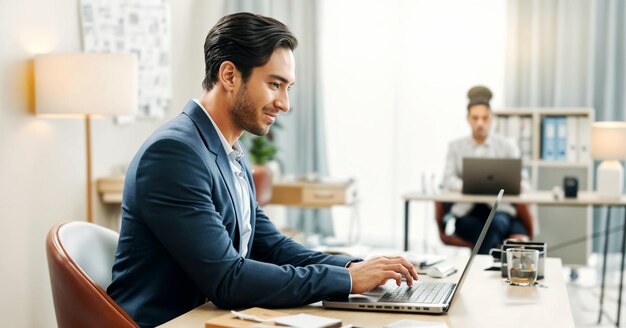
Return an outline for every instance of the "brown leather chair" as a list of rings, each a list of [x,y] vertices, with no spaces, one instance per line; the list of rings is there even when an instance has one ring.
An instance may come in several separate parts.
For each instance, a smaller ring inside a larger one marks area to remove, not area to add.
[[[439,236],[442,242],[447,245],[454,246],[473,248],[474,244],[466,241],[453,234],[450,235],[446,233],[445,228],[446,223],[444,220],[450,208],[451,203],[435,202],[435,218],[439,233]],[[534,232],[534,228],[532,216],[528,207],[526,204],[514,204],[517,212],[517,217],[521,220],[523,225],[529,230],[529,238],[532,239]]]
[[[59,327],[138,327],[131,317],[109,297],[105,290],[111,282],[111,272],[118,240],[118,234],[113,231],[91,223],[77,221],[57,224],[49,231],[46,242],[47,257],[57,323]]]

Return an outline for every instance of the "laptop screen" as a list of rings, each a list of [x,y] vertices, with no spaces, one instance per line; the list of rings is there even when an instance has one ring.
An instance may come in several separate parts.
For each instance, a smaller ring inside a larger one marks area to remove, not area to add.
[[[476,194],[491,195],[495,194],[501,189],[505,189],[509,195],[518,195],[521,191],[522,160],[518,158],[494,158],[472,157],[463,157],[462,179],[463,183],[462,194]]]

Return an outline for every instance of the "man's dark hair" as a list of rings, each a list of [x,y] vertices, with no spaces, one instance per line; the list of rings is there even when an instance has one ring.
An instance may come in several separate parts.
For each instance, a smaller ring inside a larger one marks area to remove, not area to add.
[[[253,68],[265,65],[269,60],[274,51],[278,48],[287,48],[292,50],[296,48],[298,41],[284,24],[272,18],[245,12],[232,14],[222,17],[207,35],[204,46],[205,65],[205,77],[202,84],[205,90],[211,90],[215,83],[220,66],[224,61],[231,61],[241,73],[244,83],[250,75]]]
[[[484,105],[491,110],[490,101],[492,97],[492,93],[490,89],[484,86],[475,86],[468,90],[467,96],[469,100],[467,107],[468,114],[469,114],[470,108],[477,105]]]

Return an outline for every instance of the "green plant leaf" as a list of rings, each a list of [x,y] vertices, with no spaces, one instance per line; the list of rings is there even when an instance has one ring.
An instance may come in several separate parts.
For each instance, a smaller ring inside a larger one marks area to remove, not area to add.
[[[265,163],[274,158],[277,151],[277,149],[273,142],[268,139],[267,136],[252,136],[248,148],[248,153],[251,160],[254,164],[259,165],[265,164]]]

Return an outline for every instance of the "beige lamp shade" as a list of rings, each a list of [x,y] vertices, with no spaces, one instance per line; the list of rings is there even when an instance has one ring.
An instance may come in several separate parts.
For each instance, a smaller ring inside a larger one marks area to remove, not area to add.
[[[595,122],[592,124],[591,139],[591,154],[594,159],[603,160],[626,160],[626,122]]]
[[[35,111],[38,116],[67,117],[80,117],[85,119],[86,155],[86,194],[87,204],[86,217],[89,222],[93,222],[93,195],[91,161],[91,117],[109,115],[128,115],[136,112],[138,104],[138,67],[136,55],[130,54],[83,53],[74,54],[50,54],[36,56],[34,60],[35,82]]]
[[[137,112],[138,84],[138,70],[137,59],[134,54],[84,53],[74,54],[49,54],[36,56],[34,60],[35,80],[35,106],[37,115],[54,116],[116,115],[129,115]]]

